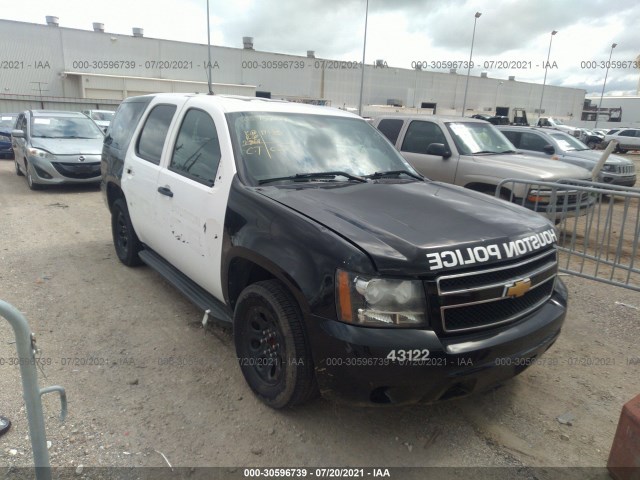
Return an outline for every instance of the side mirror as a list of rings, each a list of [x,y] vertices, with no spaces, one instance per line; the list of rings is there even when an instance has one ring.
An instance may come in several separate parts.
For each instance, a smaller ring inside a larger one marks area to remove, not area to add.
[[[555,152],[555,148],[551,145],[545,145],[543,148],[544,153],[545,153],[549,155],[553,155]]]
[[[17,138],[24,138],[25,136],[25,134],[23,130],[14,129],[11,133],[11,136]]]
[[[432,155],[441,156],[444,160],[452,156],[451,151],[448,150],[444,144],[440,143],[433,143],[428,145],[426,153]]]

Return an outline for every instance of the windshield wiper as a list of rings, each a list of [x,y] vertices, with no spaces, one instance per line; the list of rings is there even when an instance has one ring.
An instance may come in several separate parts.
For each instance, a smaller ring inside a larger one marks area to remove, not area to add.
[[[366,178],[375,179],[381,178],[396,177],[403,174],[421,181],[425,179],[421,176],[406,170],[392,170],[390,171],[376,172],[372,174],[366,176]]]
[[[483,150],[479,151],[470,153],[473,155],[480,154],[493,154],[504,153],[502,152],[490,151],[486,150]]]
[[[260,185],[272,182],[285,180],[300,181],[308,181],[316,179],[333,179],[337,176],[343,176],[350,180],[361,182],[368,182],[365,178],[340,171],[331,171],[329,172],[301,173],[293,175],[259,180],[258,183]]]

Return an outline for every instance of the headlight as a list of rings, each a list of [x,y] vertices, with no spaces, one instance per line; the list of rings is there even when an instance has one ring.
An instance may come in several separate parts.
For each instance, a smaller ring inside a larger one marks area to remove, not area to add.
[[[609,164],[604,164],[601,170],[603,171],[612,172],[616,170],[615,165]]]
[[[381,327],[422,327],[427,325],[425,292],[421,281],[392,279],[367,276],[348,272],[338,269],[336,273],[336,297],[338,317],[343,322],[359,325]]]
[[[56,156],[44,150],[39,149],[35,148],[28,148],[27,151],[29,156],[41,158],[49,160],[55,160]]]

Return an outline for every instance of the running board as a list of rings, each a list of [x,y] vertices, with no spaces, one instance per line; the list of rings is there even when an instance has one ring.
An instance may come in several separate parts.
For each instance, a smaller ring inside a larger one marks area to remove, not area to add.
[[[153,269],[183,294],[197,306],[204,311],[208,310],[211,317],[222,322],[228,323],[232,323],[232,313],[230,309],[216,298],[194,282],[159,255],[150,249],[143,249],[138,254],[141,260],[147,265]]]

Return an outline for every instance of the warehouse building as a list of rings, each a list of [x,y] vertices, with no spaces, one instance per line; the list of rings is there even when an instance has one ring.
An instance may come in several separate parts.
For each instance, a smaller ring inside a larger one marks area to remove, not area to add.
[[[640,128],[640,96],[597,96],[586,96],[583,111],[581,117],[581,121],[575,123],[576,126],[593,128],[595,124],[596,115],[598,112],[598,128],[612,128],[629,127]]]
[[[0,72],[0,111],[16,111],[27,108],[53,108],[71,110],[90,108],[114,109],[120,101],[128,96],[159,92],[208,92],[208,71],[212,72],[213,92],[222,94],[257,95],[356,110],[359,106],[361,66],[357,61],[347,62],[318,58],[312,50],[298,56],[257,51],[251,37],[243,37],[243,48],[212,46],[210,64],[207,45],[151,38],[145,38],[143,28],[133,28],[131,36],[108,33],[102,23],[93,23],[93,31],[59,27],[58,17],[47,17],[47,25],[0,20],[5,52],[12,52]],[[388,66],[383,59],[365,67],[363,94],[363,115],[395,111],[461,115],[467,78],[466,70],[451,70],[447,73]],[[497,107],[521,108],[526,110],[532,121],[537,116],[543,85],[518,81],[513,77],[498,79],[482,74],[469,77],[465,114],[494,113]],[[579,119],[582,113],[585,90],[546,85],[544,89],[543,113],[567,119]]]

